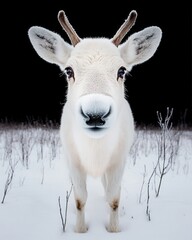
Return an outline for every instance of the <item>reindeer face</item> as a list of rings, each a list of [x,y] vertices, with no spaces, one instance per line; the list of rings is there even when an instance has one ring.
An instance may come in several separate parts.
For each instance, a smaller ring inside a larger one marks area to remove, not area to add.
[[[127,72],[125,63],[121,57],[118,48],[107,39],[85,39],[76,45],[64,69],[65,74],[68,82],[68,87],[67,100],[70,104],[71,111],[74,111],[74,115],[76,120],[76,124],[84,130],[91,137],[97,138],[102,136],[114,126],[117,115],[121,108],[121,103],[124,99],[124,82]]]

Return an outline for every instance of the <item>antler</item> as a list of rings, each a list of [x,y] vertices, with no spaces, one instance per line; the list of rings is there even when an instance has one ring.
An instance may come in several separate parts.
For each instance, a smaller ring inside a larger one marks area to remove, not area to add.
[[[111,38],[112,43],[113,43],[117,46],[118,46],[127,33],[135,23],[137,16],[137,12],[134,10],[132,10],[129,15],[127,19],[125,21],[121,26],[112,39]]]
[[[81,39],[80,38],[77,34],[76,32],[70,23],[67,17],[64,12],[65,11],[60,10],[62,11],[59,11],[58,16],[59,23],[60,23],[63,29],[64,29],[68,36],[71,41],[72,45],[74,46],[78,43],[79,43]]]

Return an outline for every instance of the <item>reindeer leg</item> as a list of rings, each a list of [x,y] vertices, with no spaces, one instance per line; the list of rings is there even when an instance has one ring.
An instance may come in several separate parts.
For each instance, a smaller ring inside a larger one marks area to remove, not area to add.
[[[87,198],[86,179],[86,175],[83,170],[79,167],[79,168],[70,166],[71,168],[70,170],[71,174],[71,178],[73,186],[74,195],[76,206],[76,222],[75,231],[79,233],[82,233],[87,232],[88,229],[85,223],[85,215],[84,210]]]
[[[102,179],[103,184],[105,189],[107,201],[110,207],[110,211],[109,224],[106,229],[110,232],[118,232],[120,231],[119,224],[119,213],[118,215],[119,204],[120,198],[121,182],[123,172],[122,170],[122,166],[115,166],[114,168],[110,168],[105,174]]]

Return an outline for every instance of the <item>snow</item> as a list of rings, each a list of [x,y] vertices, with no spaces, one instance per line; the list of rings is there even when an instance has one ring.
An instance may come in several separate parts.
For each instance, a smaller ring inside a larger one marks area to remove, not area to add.
[[[170,142],[166,141],[168,159],[170,155],[168,145],[174,147],[174,158],[171,163],[171,167],[163,177],[159,197],[155,195],[159,180],[158,172],[153,176],[149,186],[149,196],[150,222],[146,212],[148,183],[158,158],[158,141],[161,131],[146,129],[137,129],[135,142],[131,150],[130,155],[127,161],[123,177],[121,197],[119,210],[121,233],[109,233],[106,229],[109,215],[109,211],[100,179],[88,177],[88,198],[86,206],[86,221],[89,229],[87,233],[74,233],[75,215],[75,206],[72,191],[70,195],[71,186],[66,165],[62,157],[62,150],[57,127],[53,128],[41,126],[0,126],[0,201],[2,201],[7,181],[13,173],[4,201],[0,205],[0,240],[59,240],[63,239],[74,240],[106,239],[135,240],[145,239],[150,240],[192,240],[192,132],[185,130],[174,130]],[[58,198],[60,197],[62,215],[66,220],[65,233],[63,231]],[[69,200],[66,204],[66,195],[69,195]]]

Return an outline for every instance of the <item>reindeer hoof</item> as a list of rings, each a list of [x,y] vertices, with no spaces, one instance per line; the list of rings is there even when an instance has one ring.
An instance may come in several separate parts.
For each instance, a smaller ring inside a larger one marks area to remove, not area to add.
[[[75,230],[76,233],[86,233],[88,231],[88,227],[86,226],[78,226],[80,227],[76,227]]]
[[[106,227],[107,231],[112,233],[116,233],[121,231],[120,230],[119,226],[112,226],[110,225]]]

